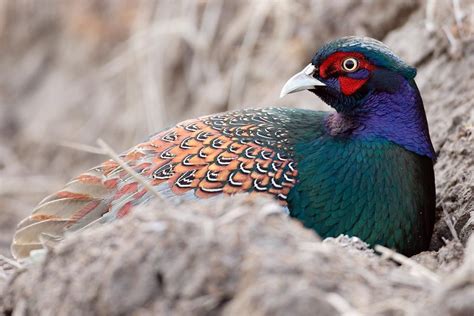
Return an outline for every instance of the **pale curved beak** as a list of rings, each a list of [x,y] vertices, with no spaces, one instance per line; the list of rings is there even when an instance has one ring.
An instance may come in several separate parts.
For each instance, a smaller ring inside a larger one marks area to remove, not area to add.
[[[320,81],[316,79],[312,76],[315,70],[315,65],[309,64],[300,72],[296,74],[287,81],[283,87],[280,94],[280,98],[281,98],[288,94],[300,91],[311,89],[317,86],[325,86],[325,84]]]

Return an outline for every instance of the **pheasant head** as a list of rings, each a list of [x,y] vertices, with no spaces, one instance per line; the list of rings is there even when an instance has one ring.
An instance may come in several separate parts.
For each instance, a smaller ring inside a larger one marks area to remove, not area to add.
[[[435,159],[435,154],[429,135],[428,126],[421,97],[415,82],[416,69],[407,64],[397,56],[383,43],[371,38],[355,37],[345,37],[325,44],[313,57],[311,63],[300,72],[293,76],[284,86],[281,92],[281,96],[298,91],[308,90],[314,93],[338,112],[328,122],[328,129],[331,135],[338,134],[366,138],[381,137],[391,141],[415,153]]]

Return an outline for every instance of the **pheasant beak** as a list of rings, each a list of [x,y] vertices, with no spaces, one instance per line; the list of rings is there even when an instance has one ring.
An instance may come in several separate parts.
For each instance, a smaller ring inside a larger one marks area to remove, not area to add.
[[[296,74],[287,81],[283,87],[280,94],[280,99],[288,94],[313,88],[317,86],[325,86],[325,84],[320,81],[316,79],[312,76],[315,70],[315,65],[309,64],[300,72]]]

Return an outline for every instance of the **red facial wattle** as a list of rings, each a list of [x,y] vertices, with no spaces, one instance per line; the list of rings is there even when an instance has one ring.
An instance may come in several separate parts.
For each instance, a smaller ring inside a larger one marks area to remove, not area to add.
[[[350,74],[342,68],[343,61],[348,58],[355,58],[358,62],[358,69],[364,69],[370,72],[375,69],[375,66],[368,61],[362,54],[355,52],[336,52],[328,57],[319,67],[321,78],[327,78],[331,76],[336,76],[338,80],[341,92],[347,96],[354,94],[357,91],[368,81],[369,77],[363,78],[356,78],[350,77]]]
[[[355,79],[345,76],[340,76],[338,79],[341,91],[344,95],[348,96],[353,94],[354,93],[365,84],[368,79],[369,78],[363,79]]]

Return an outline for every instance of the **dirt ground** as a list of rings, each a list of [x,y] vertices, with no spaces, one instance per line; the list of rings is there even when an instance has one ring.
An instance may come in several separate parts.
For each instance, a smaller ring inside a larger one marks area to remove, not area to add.
[[[354,34],[378,37],[418,69],[417,82],[421,90],[438,159],[435,165],[437,189],[437,221],[430,250],[405,260],[381,248],[381,257],[359,240],[343,236],[323,241],[296,222],[280,214],[278,205],[269,201],[244,198],[224,199],[212,204],[182,206],[164,212],[158,204],[144,207],[122,221],[69,237],[44,258],[37,256],[32,264],[18,269],[5,260],[0,281],[0,311],[17,315],[50,314],[194,314],[315,315],[410,315],[474,315],[474,231],[474,1],[240,1],[94,1],[25,0],[1,2],[0,15],[0,253],[9,256],[8,249],[14,227],[42,197],[60,188],[69,178],[103,160],[103,156],[92,153],[96,138],[101,137],[121,151],[172,122],[202,114],[249,106],[287,105],[312,108],[326,108],[308,93],[279,101],[277,93],[289,75],[306,64],[319,45],[330,38]]]

